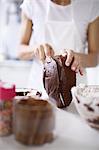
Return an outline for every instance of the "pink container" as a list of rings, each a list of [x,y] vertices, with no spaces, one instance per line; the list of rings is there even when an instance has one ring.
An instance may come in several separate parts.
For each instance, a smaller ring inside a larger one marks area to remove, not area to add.
[[[12,133],[12,105],[13,99],[15,95],[15,85],[10,84],[2,82],[0,82],[0,136],[4,136],[8,135]]]

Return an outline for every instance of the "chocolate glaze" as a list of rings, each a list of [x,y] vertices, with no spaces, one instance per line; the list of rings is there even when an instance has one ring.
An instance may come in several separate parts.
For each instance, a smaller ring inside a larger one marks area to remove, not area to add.
[[[71,102],[72,101],[71,88],[76,85],[76,74],[75,72],[71,70],[71,66],[67,67],[65,64],[66,58],[66,56],[64,57],[60,55],[58,56],[56,56],[52,59],[55,61],[52,61],[48,64],[47,65],[45,64],[44,72],[43,83],[44,81],[44,86],[48,95],[55,100],[58,107],[61,108],[68,106]],[[51,62],[54,65],[50,65]]]

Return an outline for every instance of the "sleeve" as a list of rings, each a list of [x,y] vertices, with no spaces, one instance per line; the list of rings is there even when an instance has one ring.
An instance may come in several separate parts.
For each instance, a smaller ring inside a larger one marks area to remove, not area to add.
[[[32,3],[31,5],[32,1],[30,0],[24,0],[20,7],[21,9],[30,20],[32,20],[32,12],[33,14],[32,10],[33,12]]]
[[[92,6],[91,9],[90,18],[90,22],[93,22],[98,16],[99,18],[99,0],[93,0]]]

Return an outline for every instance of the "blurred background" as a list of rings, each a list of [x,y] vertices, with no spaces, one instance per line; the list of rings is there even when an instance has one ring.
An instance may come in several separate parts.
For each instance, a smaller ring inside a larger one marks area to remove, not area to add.
[[[15,83],[18,88],[21,87],[27,87],[27,82],[26,82],[29,75],[29,73],[31,66],[31,62],[29,61],[19,61],[17,58],[18,49],[18,45],[20,37],[20,33],[21,15],[21,11],[20,6],[23,0],[0,0],[0,80],[7,81],[5,82]]]
[[[18,34],[20,34],[19,30],[20,30],[21,17],[20,13],[21,14],[20,6],[22,2],[22,0],[0,0],[0,54],[1,54],[7,59],[16,59],[17,57],[17,52],[18,48],[17,47],[20,35]]]

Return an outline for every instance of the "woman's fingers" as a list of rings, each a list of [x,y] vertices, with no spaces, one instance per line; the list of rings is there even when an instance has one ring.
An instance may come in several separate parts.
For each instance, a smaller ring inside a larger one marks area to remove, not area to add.
[[[71,50],[66,50],[65,52],[67,56],[66,63],[65,61],[66,66],[69,66],[70,65],[72,61],[74,56],[74,52]]]
[[[45,53],[44,46],[42,45],[40,45],[39,52],[39,59],[42,61],[46,60],[45,59]]]
[[[34,54],[39,60],[44,61],[46,57],[50,57],[51,55],[51,58],[54,54],[54,51],[52,47],[48,44],[43,44],[45,45],[40,45],[39,47],[35,48],[34,53]]]
[[[71,69],[77,73],[80,73],[80,75],[83,75],[83,69],[77,61],[74,61],[71,67]]]
[[[34,56],[40,60],[43,61],[45,58],[45,50],[43,45],[40,45],[40,46],[34,49]]]
[[[82,75],[84,75],[84,71],[82,67],[79,67],[79,71],[80,75],[84,76]]]
[[[80,73],[80,75],[83,75],[83,68],[79,65],[80,64],[76,61],[75,60],[71,67],[71,69],[77,73]]]
[[[54,51],[52,47],[48,44],[45,44],[44,48],[45,46],[45,55],[48,56],[53,56],[54,55]]]
[[[82,76],[83,74],[83,70],[80,64],[80,60],[79,55],[74,52],[71,50],[65,50],[65,55],[67,55],[66,63],[65,61],[66,66],[70,66],[71,64],[71,70],[75,71],[77,74],[79,72]]]
[[[71,68],[73,71],[77,71],[79,66],[79,64],[77,60],[74,60],[72,64]]]

